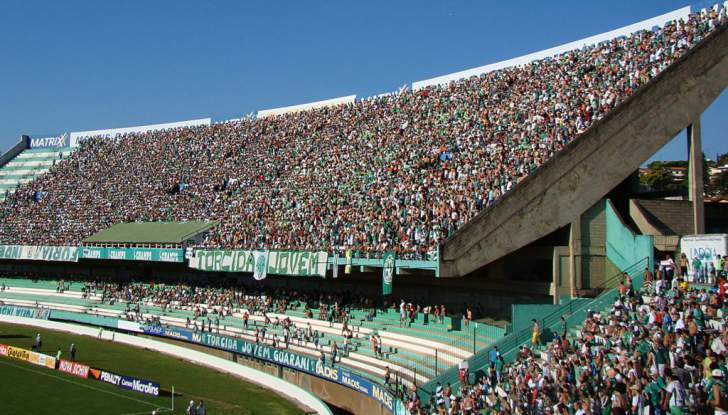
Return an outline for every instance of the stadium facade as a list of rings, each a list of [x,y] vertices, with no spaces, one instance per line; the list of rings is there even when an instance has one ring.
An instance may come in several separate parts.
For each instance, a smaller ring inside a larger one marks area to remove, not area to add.
[[[58,224],[66,204],[45,188],[42,181],[70,162],[87,169],[81,156],[107,141],[113,143],[159,133],[173,144],[178,131],[216,131],[214,126],[282,119],[302,113],[354,107],[362,102],[375,102],[383,97],[357,99],[355,95],[295,106],[260,111],[254,116],[214,124],[210,118],[136,127],[65,133],[47,137],[25,136],[0,158],[0,189],[5,191],[0,234],[6,243],[0,247],[0,272],[43,280],[108,277],[149,281],[213,281],[227,278],[265,280],[266,288],[296,290],[325,286],[325,290],[379,295],[384,275],[392,271],[390,305],[400,297],[422,299],[423,304],[444,304],[459,313],[462,304],[478,305],[482,315],[507,316],[512,320],[508,329],[487,324],[464,327],[460,318],[450,316],[445,327],[432,328],[417,315],[415,328],[396,330],[397,311],[370,319],[360,309],[355,356],[341,361],[341,368],[316,366],[316,352],[303,346],[282,352],[274,346],[262,353],[252,353],[251,334],[233,323],[214,334],[199,335],[183,323],[185,313],[172,315],[149,309],[145,316],[156,315],[166,328],[126,322],[124,309],[98,305],[86,300],[71,304],[28,282],[3,281],[13,289],[0,296],[11,307],[50,308],[48,318],[104,326],[141,335],[168,337],[230,352],[230,358],[287,376],[289,380],[322,395],[332,382],[343,387],[329,397],[332,403],[358,413],[398,413],[404,404],[378,381],[392,367],[405,388],[418,387],[422,397],[429,398],[437,383],[457,382],[457,364],[466,360],[473,369],[487,366],[486,355],[496,343],[505,354],[512,358],[528,329],[524,319],[535,315],[516,306],[522,302],[547,305],[543,328],[557,324],[556,318],[568,312],[574,323],[588,314],[587,310],[604,307],[625,273],[636,279],[655,266],[655,254],[677,251],[679,237],[672,222],[686,222],[665,212],[674,202],[641,199],[636,190],[636,171],[648,158],[681,131],[686,129],[691,152],[690,197],[679,208],[690,213],[693,234],[728,231],[718,219],[726,214],[721,206],[703,207],[700,136],[700,115],[728,85],[728,30],[725,24],[725,4],[708,9],[684,8],[619,29],[514,59],[419,82],[390,95],[428,102],[429,94],[463,87],[484,78],[500,83],[502,70],[553,65],[570,66],[567,58],[608,46],[619,39],[641,37],[681,20],[698,19],[704,38],[690,47],[674,43],[679,56],[654,73],[633,77],[636,88],[598,117],[555,152],[522,172],[496,199],[489,199],[464,223],[418,251],[409,247],[389,270],[385,252],[361,252],[343,243],[300,248],[221,246],[207,243],[213,235],[224,239],[216,229],[229,224],[215,216],[186,219],[175,215],[172,196],[168,221],[147,221],[145,215],[127,215],[130,223],[106,223],[91,230],[73,219],[74,230],[85,229],[86,234],[69,236],[37,226],[22,225],[16,214],[34,212],[56,215],[51,224]],[[329,326],[292,311],[276,317],[291,318],[298,324],[315,324],[334,345],[346,329],[342,322]],[[369,350],[365,340],[381,335],[390,349],[386,359]],[[290,183],[305,183],[315,169],[305,166],[297,170]],[[19,230],[47,235],[47,241],[78,241],[74,243],[36,243],[44,238],[13,233]],[[456,151],[446,145],[437,157],[446,166]],[[170,194],[183,194],[191,184],[182,179],[175,182]],[[350,390],[371,398],[359,407]],[[411,124],[404,122],[394,129],[403,137]],[[283,172],[272,181],[285,190]],[[32,297],[45,296],[41,303]]]

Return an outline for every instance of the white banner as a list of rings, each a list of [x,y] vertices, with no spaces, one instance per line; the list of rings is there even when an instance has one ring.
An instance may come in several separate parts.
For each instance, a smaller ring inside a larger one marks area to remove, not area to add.
[[[65,246],[34,246],[12,245],[0,245],[0,259],[32,260],[47,261],[53,261],[78,262],[78,248]]]
[[[200,119],[183,121],[159,124],[121,128],[74,132],[70,133],[70,147],[76,147],[85,139],[94,137],[115,138],[125,134],[136,133],[141,133],[153,131],[186,127],[205,126],[209,126],[212,122],[211,118]]]
[[[728,234],[707,234],[705,235],[694,235],[682,236],[680,244],[681,250],[687,257],[690,263],[690,268],[694,277],[700,277],[704,282],[714,268],[716,275],[719,271],[719,260],[718,255],[722,257],[728,254]]]
[[[134,332],[143,332],[143,331],[140,324],[132,321],[128,321],[121,319],[120,318],[117,322],[117,328],[122,330]]]
[[[328,261],[328,253],[323,251],[270,251],[266,252],[260,251],[234,250],[203,250],[194,251],[189,257],[189,267],[205,271],[220,272],[233,272],[256,273],[256,268],[261,265],[260,259],[267,261],[267,267],[264,272],[258,269],[258,276],[266,275],[316,276],[325,277]]]

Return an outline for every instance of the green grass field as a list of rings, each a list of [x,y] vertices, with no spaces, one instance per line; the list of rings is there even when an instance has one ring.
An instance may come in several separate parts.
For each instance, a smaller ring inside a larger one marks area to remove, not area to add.
[[[40,352],[54,356],[59,347],[66,357],[70,343],[75,343],[77,347],[76,359],[79,363],[121,374],[154,381],[159,383],[163,392],[157,397],[123,389],[92,379],[84,379],[7,357],[0,357],[0,412],[11,414],[71,414],[75,415],[94,414],[149,414],[156,409],[161,414],[183,414],[190,400],[204,400],[208,414],[239,415],[289,415],[305,413],[292,403],[277,395],[258,386],[243,382],[238,378],[155,352],[86,337],[31,327],[0,323],[0,343],[30,349],[36,334],[41,333],[43,346]],[[171,386],[175,386],[175,412],[171,411]]]

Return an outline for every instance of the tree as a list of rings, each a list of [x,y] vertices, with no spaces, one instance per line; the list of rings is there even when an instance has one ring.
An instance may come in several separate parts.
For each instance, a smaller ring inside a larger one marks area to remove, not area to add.
[[[728,170],[717,174],[710,183],[709,194],[714,195],[728,195]]]
[[[641,182],[646,185],[655,190],[665,190],[672,182],[672,176],[670,172],[661,164],[656,168],[650,168],[640,179]],[[652,163],[651,166],[656,163]]]
[[[719,174],[718,177],[716,189],[718,193],[724,195],[728,195],[728,171]]]
[[[718,167],[726,165],[728,165],[728,153],[725,153],[718,155],[716,162],[716,166]]]

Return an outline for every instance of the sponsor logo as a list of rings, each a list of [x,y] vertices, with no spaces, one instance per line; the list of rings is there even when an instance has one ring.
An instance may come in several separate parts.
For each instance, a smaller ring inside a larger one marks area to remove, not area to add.
[[[351,374],[347,372],[342,372],[342,377],[340,383],[353,389],[361,393],[369,395],[370,391],[368,387],[368,382],[364,381],[363,379],[359,379],[358,376]]]
[[[89,374],[90,367],[88,366],[64,360],[61,360],[58,367],[58,370],[67,373],[83,378],[87,378]]]
[[[51,369],[55,369],[56,358],[36,352],[30,352],[29,361],[34,364],[41,366],[44,366]]]
[[[0,345],[0,355],[7,356],[8,354],[8,346],[1,344]]]
[[[172,329],[172,330],[167,329],[165,334],[169,337],[175,338],[183,340],[187,340],[189,341],[191,336],[189,332],[185,331],[177,330]]]
[[[318,365],[316,368],[316,374],[321,377],[338,382],[339,377],[339,373],[338,369],[328,366]]]
[[[119,386],[121,382],[121,376],[108,372],[102,370],[99,379],[100,380],[104,382]]]
[[[9,345],[7,355],[12,358],[13,358],[26,361],[30,361],[30,351],[23,349],[10,346]]]
[[[143,326],[142,331],[146,334],[161,336],[165,335],[167,331],[164,327],[160,326]]]
[[[30,148],[47,147],[63,147],[67,146],[68,138],[68,134],[63,134],[63,135],[52,137],[30,138]]]
[[[142,379],[116,374],[102,370],[93,369],[89,369],[89,372],[93,378],[122,388],[154,396],[158,396],[160,387],[158,383]]]
[[[376,400],[380,402],[384,405],[391,411],[393,410],[394,406],[394,400],[392,395],[387,392],[387,391],[373,383],[372,388],[372,395]]]
[[[138,392],[143,393],[150,395],[157,396],[159,395],[159,385],[153,382],[144,380],[136,379],[132,378],[122,377],[121,386]]]

